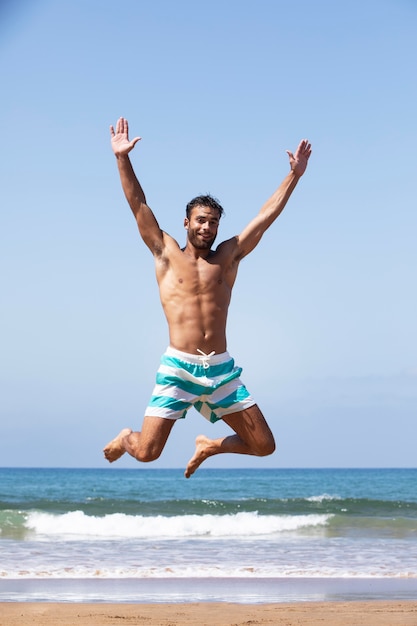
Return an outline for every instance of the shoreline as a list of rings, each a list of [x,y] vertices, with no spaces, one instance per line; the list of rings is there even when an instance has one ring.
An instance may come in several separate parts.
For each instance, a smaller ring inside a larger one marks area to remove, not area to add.
[[[0,578],[0,603],[17,602],[22,603],[47,603],[51,602],[84,604],[88,603],[141,604],[186,604],[199,602],[208,603],[230,603],[247,605],[319,602],[415,601],[417,597],[417,578],[379,578],[375,577],[363,578],[288,577],[282,578],[215,578],[181,578],[167,577],[163,578],[63,578],[59,579],[47,578],[28,578],[12,579]]]
[[[25,626],[29,624],[43,626],[72,626],[76,623],[85,626],[102,626],[128,623],[132,625],[169,626],[223,626],[244,626],[251,623],[260,625],[289,626],[375,626],[415,626],[417,622],[417,601],[404,602],[391,600],[381,601],[353,602],[305,602],[255,605],[226,603],[186,603],[172,604],[168,603],[140,604],[42,603],[26,603],[12,602],[0,603],[0,626]]]

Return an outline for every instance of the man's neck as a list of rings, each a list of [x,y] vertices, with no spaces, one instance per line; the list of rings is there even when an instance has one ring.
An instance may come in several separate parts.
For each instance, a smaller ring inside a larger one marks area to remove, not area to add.
[[[205,249],[197,248],[194,246],[189,242],[188,241],[186,245],[182,250],[186,255],[191,257],[197,260],[199,258],[205,259],[212,255],[213,251],[210,249]]]

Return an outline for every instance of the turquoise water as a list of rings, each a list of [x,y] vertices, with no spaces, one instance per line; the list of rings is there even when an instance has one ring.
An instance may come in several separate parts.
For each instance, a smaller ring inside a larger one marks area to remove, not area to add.
[[[62,580],[103,580],[183,578],[268,580],[281,578],[350,579],[417,578],[417,469],[299,469],[250,469],[246,470],[200,469],[189,481],[183,478],[182,470],[140,469],[4,469],[0,470],[0,577],[1,581]]]

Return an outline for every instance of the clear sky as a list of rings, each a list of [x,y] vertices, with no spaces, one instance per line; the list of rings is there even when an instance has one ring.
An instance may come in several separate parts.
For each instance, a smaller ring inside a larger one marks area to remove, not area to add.
[[[417,6],[414,0],[299,0],[296,4],[281,0],[150,0],[8,1],[0,9],[1,130],[0,323],[0,466],[58,466],[107,467],[100,450],[123,426],[140,427],[161,355],[169,340],[160,306],[151,255],[140,239],[121,189],[109,139],[109,127],[120,116],[128,117],[132,136],[142,136],[131,158],[161,227],[184,243],[183,219],[186,202],[200,193],[213,193],[226,209],[218,240],[238,234],[289,171],[286,149],[293,150],[305,136],[314,144],[309,167],[286,208],[253,253],[242,262],[229,314],[228,349],[244,370],[242,378],[267,417],[279,444],[275,455],[262,459],[224,455],[210,460],[206,467],[416,466],[417,402],[417,291],[416,112]],[[163,455],[153,467],[185,467],[199,432],[216,437],[228,432],[223,424],[212,426],[193,411],[175,427]],[[121,467],[140,467],[126,456],[116,464]]]

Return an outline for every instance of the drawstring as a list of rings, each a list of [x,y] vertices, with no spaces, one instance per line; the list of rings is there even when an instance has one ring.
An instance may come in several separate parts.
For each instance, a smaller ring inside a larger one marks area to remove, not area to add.
[[[201,359],[204,370],[209,368],[209,358],[215,354],[215,351],[213,351],[209,354],[205,354],[204,352],[199,349],[197,349],[197,353],[198,352],[203,356],[199,356],[200,360]]]

